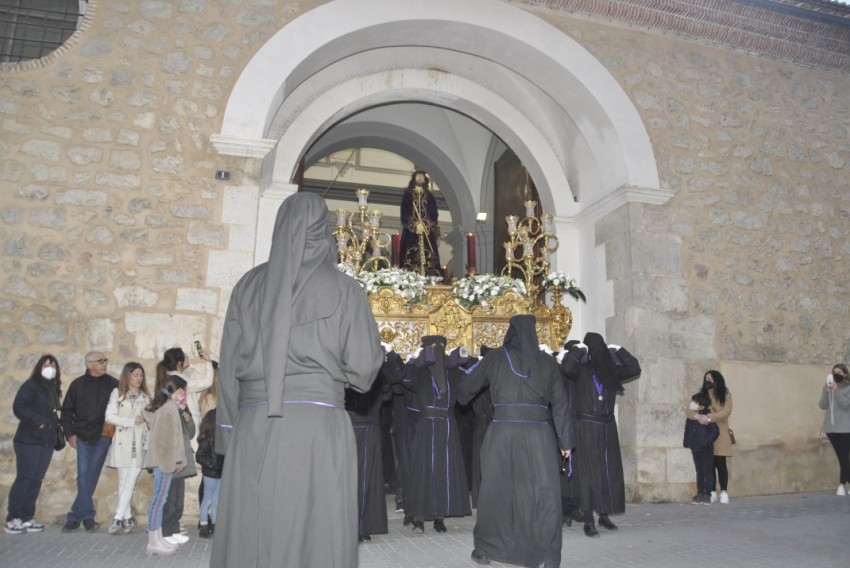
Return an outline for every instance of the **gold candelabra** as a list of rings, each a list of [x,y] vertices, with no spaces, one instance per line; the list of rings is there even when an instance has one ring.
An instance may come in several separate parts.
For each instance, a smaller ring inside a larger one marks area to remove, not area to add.
[[[535,213],[537,202],[533,200],[528,200],[523,203],[525,208],[525,217],[520,219],[515,215],[506,216],[510,241],[504,243],[506,258],[506,265],[502,273],[510,276],[515,268],[522,273],[528,299],[534,301],[539,291],[539,279],[549,273],[549,255],[557,250],[559,243],[554,231],[551,215],[541,215],[537,217]]]
[[[390,260],[381,252],[390,247],[391,238],[387,233],[380,231],[380,220],[383,214],[377,209],[367,213],[369,191],[363,188],[355,190],[358,198],[358,212],[351,212],[343,208],[337,208],[337,226],[334,232],[338,251],[339,262],[349,264],[358,273],[368,268],[374,270],[390,266]],[[360,223],[358,228],[355,223]]]

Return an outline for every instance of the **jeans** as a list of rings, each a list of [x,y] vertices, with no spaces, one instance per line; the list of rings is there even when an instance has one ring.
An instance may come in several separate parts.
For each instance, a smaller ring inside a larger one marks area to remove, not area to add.
[[[220,479],[203,476],[204,496],[200,506],[200,522],[205,525],[210,520],[214,525],[216,522],[218,502],[219,500]]]
[[[88,443],[77,438],[77,496],[67,516],[67,521],[79,521],[95,518],[96,512],[93,500],[93,495],[111,443],[111,438],[102,437],[93,443]]]
[[[709,495],[714,490],[715,484],[714,457],[712,447],[704,451],[692,451],[692,454],[695,467],[696,477],[697,493],[701,495]]]
[[[163,472],[160,468],[153,467],[153,487],[148,515],[148,531],[156,531],[162,527],[163,511],[171,484],[173,474]]]
[[[839,475],[840,483],[843,484],[850,482],[850,433],[828,433],[827,436],[832,445],[837,457],[839,464]]]
[[[45,446],[19,443],[15,442],[14,447],[16,459],[16,477],[9,493],[8,500],[8,512],[6,520],[20,519],[25,522],[34,519],[36,503],[44,477],[51,461],[54,450],[52,446]]]
[[[141,467],[135,467],[137,462],[137,458],[133,458],[131,462],[131,467],[121,467],[117,468],[118,474],[118,499],[114,518],[118,520],[124,520],[132,517],[131,502],[135,487],[141,471]]]

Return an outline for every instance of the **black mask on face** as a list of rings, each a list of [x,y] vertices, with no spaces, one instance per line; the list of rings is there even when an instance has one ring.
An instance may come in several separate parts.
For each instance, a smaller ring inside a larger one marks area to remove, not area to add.
[[[833,373],[833,377],[836,383],[843,381],[845,378],[843,375],[839,374]]]
[[[707,380],[705,380],[703,384],[703,388],[706,389],[713,389],[715,385],[714,384],[714,383]]]

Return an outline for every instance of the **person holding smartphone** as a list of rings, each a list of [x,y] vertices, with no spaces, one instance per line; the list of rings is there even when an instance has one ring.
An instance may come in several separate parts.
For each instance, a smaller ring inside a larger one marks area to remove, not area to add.
[[[825,413],[823,429],[833,447],[839,462],[839,484],[835,494],[845,497],[850,489],[850,387],[847,366],[839,363],[834,365],[831,372],[827,377],[826,383],[822,389],[819,406]]]

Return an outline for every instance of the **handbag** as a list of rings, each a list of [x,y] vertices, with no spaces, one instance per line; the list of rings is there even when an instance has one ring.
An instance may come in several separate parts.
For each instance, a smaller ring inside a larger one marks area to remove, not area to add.
[[[64,429],[61,423],[57,423],[56,436],[56,440],[54,446],[54,451],[60,451],[65,448],[66,444]]]
[[[116,431],[116,425],[106,422],[104,422],[101,435],[103,436],[101,437],[112,438]]]
[[[735,431],[731,428],[728,429],[730,440],[732,445],[736,444],[736,440],[734,432]]]

